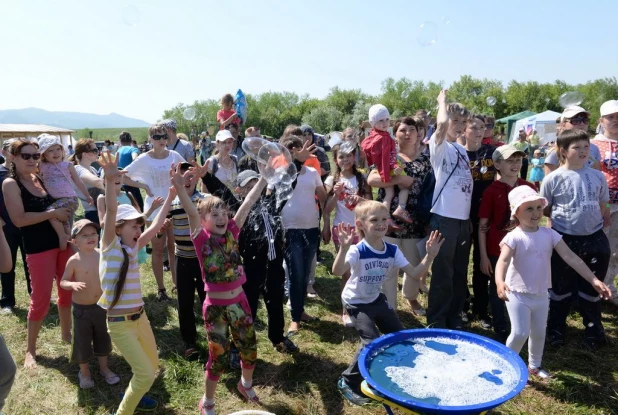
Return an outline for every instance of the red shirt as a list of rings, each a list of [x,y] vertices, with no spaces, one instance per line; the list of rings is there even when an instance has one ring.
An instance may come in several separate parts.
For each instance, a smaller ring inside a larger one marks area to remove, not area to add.
[[[223,130],[224,128],[222,124],[225,121],[234,114],[237,113],[232,109],[228,110],[224,110],[222,109],[217,112],[217,120],[220,124],[220,130]],[[230,123],[235,124],[238,126],[240,125],[240,120],[241,119],[237,118]]]
[[[605,177],[608,185],[610,197],[609,203],[618,204],[618,142],[607,138],[602,135],[597,135],[595,139],[591,140],[591,144],[595,144],[598,148],[601,155],[601,170]]]
[[[489,219],[489,228],[486,239],[486,249],[489,256],[500,257],[500,248],[499,244],[508,232],[503,230],[505,226],[509,223],[511,213],[508,198],[508,193],[514,188],[503,182],[499,181],[494,181],[483,193],[479,210],[478,217]],[[527,185],[536,191],[535,185],[520,178],[518,178],[516,186],[523,185]]]
[[[361,142],[361,147],[365,154],[367,159],[368,165],[374,165],[380,174],[383,183],[390,183],[390,171],[398,167],[397,160],[397,149],[395,140],[390,135],[387,131],[381,131],[372,129],[368,137]]]

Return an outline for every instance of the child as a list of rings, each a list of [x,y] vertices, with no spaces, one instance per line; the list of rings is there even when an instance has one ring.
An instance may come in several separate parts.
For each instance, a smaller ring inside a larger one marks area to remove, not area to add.
[[[108,366],[108,356],[112,350],[111,339],[107,331],[106,318],[106,311],[97,304],[102,294],[98,271],[100,254],[97,248],[99,237],[99,226],[85,218],[75,223],[71,232],[72,241],[79,251],[69,258],[60,285],[62,289],[73,290],[72,298],[73,308],[73,328],[71,361],[79,363],[80,370],[78,376],[80,388],[85,389],[93,388],[95,384],[90,371],[89,362],[93,356],[97,356],[101,373],[108,385],[114,385],[120,381],[119,376],[111,371]]]
[[[40,175],[43,181],[44,186],[52,197],[58,200],[48,207],[48,211],[59,208],[67,208],[71,213],[71,217],[68,222],[62,223],[57,220],[51,220],[51,223],[58,236],[61,250],[65,250],[69,239],[70,222],[79,204],[77,196],[73,187],[75,185],[84,196],[90,205],[94,204],[92,197],[89,194],[85,185],[79,177],[72,163],[64,160],[64,150],[58,137],[47,134],[43,134],[38,137],[39,150],[41,154],[41,162],[39,166]]]
[[[232,220],[229,219],[227,206],[221,199],[212,196],[201,201],[196,208],[184,190],[185,180],[178,165],[172,175],[172,181],[182,205],[188,216],[191,235],[198,258],[207,295],[203,307],[204,324],[207,332],[209,348],[209,359],[206,365],[205,378],[205,394],[199,402],[200,415],[215,415],[215,402],[214,397],[217,384],[227,362],[227,353],[229,349],[229,334],[231,330],[234,342],[240,351],[242,363],[242,375],[237,385],[237,389],[248,402],[260,403],[253,388],[252,380],[257,354],[256,338],[250,309],[242,285],[246,280],[238,249],[238,236],[250,210],[259,197],[266,184],[265,179],[260,179],[245,199]]]
[[[541,194],[549,201],[545,214],[551,218],[551,227],[561,235],[566,245],[577,255],[599,276],[605,276],[608,268],[611,255],[609,241],[603,230],[603,218],[609,198],[608,185],[602,172],[586,166],[590,151],[589,138],[587,132],[578,129],[564,130],[557,139],[556,148],[562,165],[546,177],[541,186]],[[571,265],[554,255],[551,262],[552,278],[552,286],[550,292],[550,305],[547,329],[550,345],[559,347],[565,343],[566,321],[575,292],[585,328],[584,342],[589,349],[594,350],[599,345],[607,342],[601,320],[600,299],[589,282],[580,278]]]
[[[536,186],[537,190],[540,190],[540,184],[544,177],[544,171],[543,167],[545,158],[542,156],[541,150],[537,148],[534,152],[533,157],[531,161],[532,167],[533,167],[530,176],[530,181],[534,182],[535,186]]]
[[[328,243],[332,237],[337,252],[340,248],[340,244],[337,230],[340,223],[354,224],[354,210],[359,201],[373,199],[371,190],[362,174],[358,171],[355,162],[357,150],[355,146],[344,144],[332,147],[333,155],[336,166],[336,172],[334,176],[329,176],[325,182],[326,191],[329,195],[324,211],[324,223],[322,235],[324,241]],[[342,320],[345,327],[352,327],[352,323],[344,307],[342,315]],[[342,275],[341,286],[342,291],[350,275],[349,270]],[[336,209],[331,234],[330,216],[333,209]],[[358,243],[358,238],[355,238],[354,243]]]
[[[480,271],[489,278],[489,291],[485,282],[484,293],[480,293],[483,287],[475,287],[475,304],[482,299],[485,293],[485,309],[489,303],[492,315],[491,324],[500,342],[505,343],[508,336],[508,323],[504,304],[497,296],[494,274],[495,267],[500,255],[500,242],[506,236],[511,214],[508,201],[508,193],[515,187],[524,185],[534,188],[532,184],[518,177],[524,153],[509,145],[504,145],[497,148],[493,153],[492,157],[494,165],[499,174],[499,179],[490,184],[483,193],[478,212],[478,245],[480,257]]]
[[[609,298],[610,293],[607,287],[601,282],[578,256],[570,250],[560,234],[550,228],[538,227],[548,201],[529,186],[520,186],[509,192],[508,199],[512,209],[515,228],[500,242],[501,250],[500,257],[497,263],[495,279],[499,298],[505,301],[512,327],[511,332],[506,343],[507,347],[519,353],[527,339],[529,352],[528,369],[530,375],[543,379],[549,378],[549,374],[541,368],[549,303],[547,291],[552,285],[552,271],[550,265],[553,251],[567,264],[587,281],[596,295]]]
[[[350,365],[342,374],[338,382],[338,387],[343,396],[353,404],[362,405],[369,401],[361,396],[360,387],[362,380],[358,366],[358,358],[363,347],[378,337],[380,332],[386,334],[402,330],[403,327],[394,310],[380,291],[390,267],[397,267],[410,276],[418,279],[429,267],[444,241],[437,231],[432,232],[426,244],[427,254],[417,267],[412,267],[397,246],[382,241],[388,230],[389,210],[382,204],[375,201],[365,201],[356,206],[355,213],[355,229],[363,239],[359,243],[352,245],[356,233],[350,224],[339,223],[338,232],[341,247],[334,261],[332,271],[334,275],[340,276],[349,271],[351,275],[344,288],[341,297],[345,308],[361,338],[361,343]]]
[[[390,115],[388,109],[379,103],[371,107],[369,111],[369,119],[372,129],[368,137],[361,142],[361,146],[366,155],[368,164],[374,165],[379,172],[383,183],[389,183],[392,175],[398,175],[405,174],[398,163],[397,156],[397,147],[395,141],[388,131],[390,119]],[[399,188],[399,203],[392,215],[398,219],[410,223],[411,220],[406,210],[405,211],[408,195],[408,189]],[[385,187],[384,205],[390,210],[390,205],[394,196],[394,191],[393,187]]]
[[[143,410],[153,410],[159,405],[155,399],[144,396],[153,384],[159,363],[156,342],[147,316],[144,311],[137,254],[139,250],[151,241],[163,226],[171,201],[176,196],[171,188],[162,207],[147,230],[142,233],[145,217],[130,205],[117,205],[115,192],[106,192],[105,201],[107,211],[105,215],[99,265],[102,293],[98,303],[103,308],[107,310],[107,328],[113,343],[131,367],[133,375],[118,409],[115,415],[131,415],[137,407]],[[104,153],[98,161],[104,171],[107,188],[112,188],[115,184],[117,176],[124,173],[117,170],[118,159],[112,160],[112,155]]]
[[[231,94],[228,93],[223,96],[220,102],[222,109],[219,110],[216,115],[217,122],[220,124],[220,130],[226,129],[230,124],[234,124],[238,127],[241,121],[239,117],[232,108],[234,103],[234,99]]]

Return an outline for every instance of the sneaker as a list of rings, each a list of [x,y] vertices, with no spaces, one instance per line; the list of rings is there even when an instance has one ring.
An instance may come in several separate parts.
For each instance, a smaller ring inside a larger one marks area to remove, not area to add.
[[[413,315],[418,316],[424,316],[426,315],[426,311],[421,305],[419,308],[415,309],[413,307],[412,311]]]
[[[160,289],[157,294],[156,299],[159,302],[167,301],[171,301],[171,299],[166,293],[166,289]]]
[[[354,327],[354,325],[351,320],[350,316],[347,314],[343,314],[342,317],[342,321],[344,325],[344,327],[349,328]]]
[[[530,376],[536,378],[540,380],[546,380],[551,378],[551,375],[543,369],[541,368],[530,368],[529,366],[528,371]]]
[[[310,298],[317,298],[318,296],[318,295],[314,288],[312,284],[309,284],[307,287],[307,297]]]
[[[281,353],[293,353],[298,351],[299,350],[296,344],[292,342],[289,338],[285,337],[283,341],[278,344],[274,345],[275,350]]]
[[[491,329],[492,327],[492,325],[489,319],[487,318],[481,318],[479,321],[480,326],[484,329]]]
[[[169,262],[164,262],[163,267],[164,272],[169,272],[170,270]]]
[[[231,370],[239,370],[241,369],[241,365],[240,352],[235,347],[231,347],[229,351],[229,366]]]
[[[155,410],[158,406],[159,402],[155,399],[146,395],[144,395],[141,400],[140,400],[136,409],[136,411],[146,412],[150,412]],[[124,397],[124,393],[123,392],[120,396],[121,396],[121,401]]]
[[[288,298],[286,305],[287,309],[290,310],[291,310],[291,300]]]
[[[14,308],[12,307],[6,306],[1,309],[0,314],[9,315],[14,313]],[[1,412],[0,414],[1,415]]]
[[[553,330],[547,334],[547,342],[550,346],[555,347],[561,347],[565,345],[564,335],[560,332],[556,330]]]
[[[360,406],[367,405],[371,403],[370,399],[362,396],[353,391],[351,387],[346,383],[343,377],[340,377],[338,381],[337,386],[341,394],[351,403],[355,405]]]

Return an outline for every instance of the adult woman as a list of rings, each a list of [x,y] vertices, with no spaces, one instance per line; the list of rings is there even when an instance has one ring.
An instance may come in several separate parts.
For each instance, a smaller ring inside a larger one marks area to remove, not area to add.
[[[169,173],[171,166],[186,161],[176,151],[167,149],[167,133],[164,125],[156,124],[150,127],[149,132],[152,149],[138,156],[126,169],[125,184],[145,188],[147,195],[144,205],[145,211],[149,210],[155,198],[160,197],[164,199],[168,196],[170,186]],[[174,243],[173,228],[170,227],[163,231],[156,237],[152,241],[153,248],[152,253],[152,267],[158,287],[157,301],[170,301],[167,295],[163,277],[163,250],[167,246],[170,268],[172,272],[172,280],[175,287],[176,283],[176,273],[174,261]],[[147,219],[147,225],[150,226],[160,208],[157,208]]]
[[[217,153],[208,159],[208,172],[215,176],[233,192],[235,192],[236,184],[236,178],[238,174],[238,159],[230,153],[233,148],[236,138],[227,130],[220,130],[216,135],[216,145]],[[208,190],[202,181],[202,193],[208,193]]]
[[[395,137],[399,147],[399,157],[403,165],[404,170],[407,176],[399,176],[393,179],[392,183],[410,188],[406,210],[410,216],[411,222],[407,223],[394,220],[399,228],[388,233],[385,240],[398,246],[408,261],[415,266],[419,264],[423,256],[418,250],[417,245],[426,235],[425,228],[427,224],[420,220],[416,213],[417,198],[421,190],[421,185],[425,177],[431,170],[431,164],[428,156],[421,153],[421,145],[416,127],[416,123],[412,117],[404,117],[397,121],[394,127]],[[417,300],[419,294],[420,282],[404,274],[403,285],[403,295],[410,303],[413,313],[417,315],[424,315],[425,311]],[[396,309],[397,305],[398,269],[392,269],[390,277],[382,287],[389,303]],[[380,188],[377,200],[382,201],[385,193],[383,189],[386,185],[382,181],[378,172],[374,169],[368,177],[369,186]],[[391,212],[398,206],[398,191],[396,187],[395,196],[391,205]]]
[[[91,165],[98,159],[99,150],[92,139],[80,139],[75,146],[75,153],[69,159],[73,162],[78,175],[85,185],[88,190],[97,189],[104,190],[103,182],[98,176],[95,169]],[[96,206],[89,203],[80,197],[81,202],[83,207],[86,219],[98,224],[99,222]],[[96,193],[92,198],[96,201]]]
[[[54,218],[64,222],[69,219],[70,211],[64,208],[46,211],[47,207],[55,201],[47,192],[36,173],[40,156],[37,144],[24,139],[15,139],[9,150],[13,158],[11,169],[11,178],[7,178],[2,185],[7,209],[13,223],[21,229],[25,250],[27,255],[26,260],[31,276],[32,292],[28,314],[27,333],[27,348],[24,365],[27,369],[36,367],[36,342],[43,320],[49,309],[52,287],[52,281],[56,281],[58,296],[57,302],[62,338],[66,342],[71,342],[71,316],[70,312],[71,292],[60,288],[59,283],[68,259],[73,253],[71,249],[60,251],[58,237],[49,220]]]
[[[125,131],[124,131],[119,135],[120,147],[117,152],[117,157],[119,158],[118,165],[118,169],[125,169],[141,154],[137,147],[132,146],[133,141],[130,133]],[[123,185],[124,189],[132,195],[136,200],[141,211],[143,212],[144,204],[141,192],[138,187]]]

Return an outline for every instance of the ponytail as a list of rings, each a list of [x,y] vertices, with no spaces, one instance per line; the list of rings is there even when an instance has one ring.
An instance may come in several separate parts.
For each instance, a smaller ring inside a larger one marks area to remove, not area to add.
[[[127,277],[130,259],[126,250],[123,246],[122,248],[123,260],[119,274],[118,280],[115,286],[114,291],[114,297],[112,302],[109,308],[113,308],[119,300],[126,281],[126,277]]]

